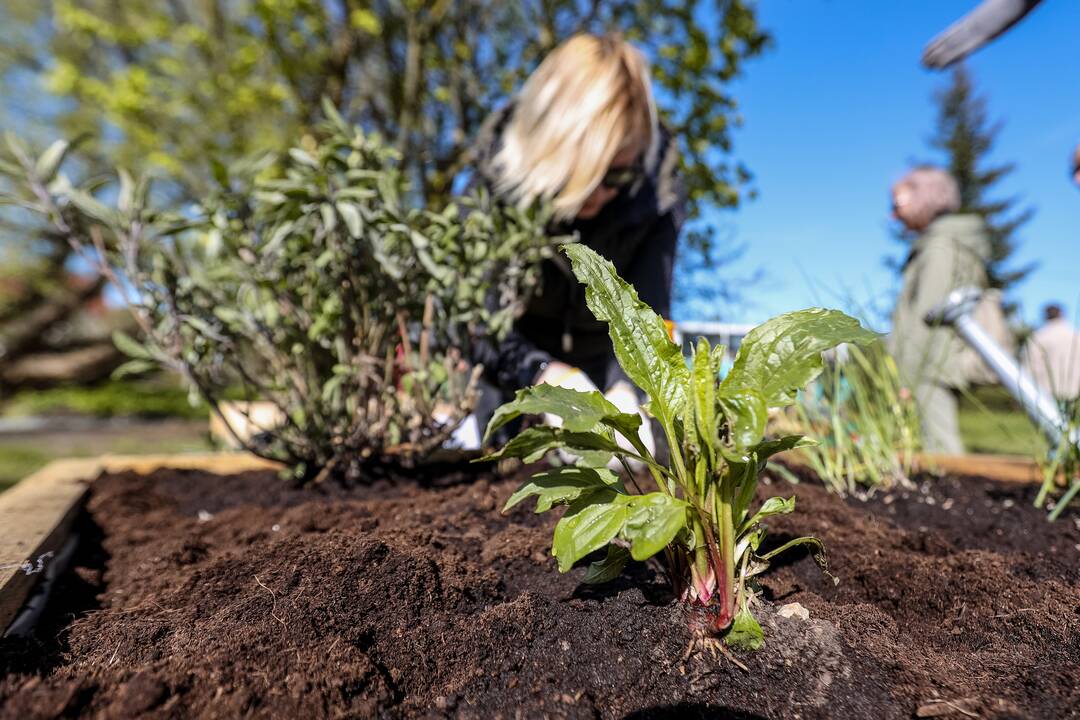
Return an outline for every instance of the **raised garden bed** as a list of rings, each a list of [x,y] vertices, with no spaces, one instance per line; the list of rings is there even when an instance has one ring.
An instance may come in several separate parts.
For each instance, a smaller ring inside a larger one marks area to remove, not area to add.
[[[0,716],[18,718],[82,715],[106,717],[324,717],[721,717],[752,718],[1067,717],[1080,703],[1080,527],[1071,516],[1051,525],[1030,503],[1036,486],[945,478],[863,502],[840,500],[813,483],[764,485],[762,494],[796,493],[799,511],[769,521],[771,544],[810,532],[825,540],[839,584],[834,586],[805,555],[789,557],[764,577],[766,646],[739,656],[750,672],[706,652],[685,655],[691,636],[660,575],[641,564],[607,587],[580,586],[583,568],[558,576],[548,551],[555,517],[519,508],[504,518],[497,512],[520,479],[494,479],[469,468],[352,491],[291,489],[268,470],[223,477],[196,470],[161,469],[146,477],[127,471],[99,477],[75,525],[82,541],[33,637],[0,641]],[[772,608],[796,601],[809,610],[810,620],[780,617]]]

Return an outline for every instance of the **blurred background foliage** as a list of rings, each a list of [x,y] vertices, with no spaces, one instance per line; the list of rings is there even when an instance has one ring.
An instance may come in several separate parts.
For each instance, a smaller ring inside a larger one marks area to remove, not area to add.
[[[618,0],[607,2],[572,0],[530,0],[502,3],[479,0],[402,1],[320,0],[59,0],[49,3],[7,3],[0,10],[0,77],[8,94],[22,99],[3,110],[5,127],[35,126],[40,132],[72,138],[87,132],[94,138],[86,148],[103,167],[123,166],[136,173],[157,167],[177,180],[179,194],[195,198],[210,186],[212,158],[225,163],[253,152],[283,150],[321,118],[320,99],[327,95],[346,119],[383,135],[406,159],[413,179],[426,200],[446,198],[481,121],[511,95],[542,57],[560,41],[577,31],[618,31],[645,49],[652,59],[661,107],[683,145],[690,196],[695,204],[735,205],[748,172],[730,160],[731,129],[738,122],[737,105],[725,87],[747,60],[766,49],[770,37],[758,26],[753,3],[743,0]],[[32,98],[16,91],[29,87]]]
[[[158,174],[157,194],[177,207],[199,200],[214,187],[214,169],[255,154],[282,151],[307,135],[324,116],[319,101],[325,95],[347,121],[379,134],[403,156],[403,168],[419,201],[440,204],[449,197],[456,181],[466,180],[469,144],[486,115],[506,101],[548,50],[576,31],[620,31],[652,57],[661,110],[682,144],[687,188],[695,215],[706,207],[734,207],[747,190],[750,172],[732,159],[732,129],[741,119],[726,84],[771,42],[756,20],[755,3],[748,0],[526,0],[504,3],[476,0],[417,1],[315,0],[58,0],[42,3],[3,3],[0,12],[0,127],[14,131],[40,149],[59,137],[82,140],[73,182],[121,167],[135,175]],[[0,393],[21,386],[102,379],[122,360],[108,346],[109,324],[86,309],[102,296],[106,283],[73,259],[68,242],[18,211],[4,211],[0,223]],[[699,265],[727,255],[715,252],[710,232],[687,232],[681,257]],[[83,353],[56,361],[61,366],[42,375],[46,355],[76,349]],[[69,326],[89,321],[103,332],[73,338]]]

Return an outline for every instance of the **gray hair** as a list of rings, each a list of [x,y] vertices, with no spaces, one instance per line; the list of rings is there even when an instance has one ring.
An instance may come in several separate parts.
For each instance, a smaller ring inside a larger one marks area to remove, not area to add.
[[[939,216],[957,211],[962,207],[959,187],[954,177],[942,168],[928,165],[922,165],[914,168],[893,186],[893,192],[904,189],[910,193],[911,199],[904,211],[906,216],[919,228],[925,228]]]

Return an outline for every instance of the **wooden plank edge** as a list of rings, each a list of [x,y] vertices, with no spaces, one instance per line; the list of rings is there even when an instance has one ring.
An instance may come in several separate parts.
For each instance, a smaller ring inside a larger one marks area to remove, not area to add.
[[[962,477],[973,478],[983,478],[1000,482],[1020,484],[1042,484],[1043,474],[1038,464],[1033,458],[1013,455],[954,455],[922,453],[915,456],[914,469],[918,471],[942,472]]]
[[[983,478],[994,481],[1021,484],[1041,484],[1043,480],[1042,470],[1033,458],[1015,455],[957,455],[918,453],[913,457],[912,472],[946,473],[964,478]],[[809,464],[799,451],[795,450],[778,455],[777,459],[792,468],[808,468]]]
[[[226,475],[256,470],[281,469],[282,464],[241,452],[141,455],[103,455],[96,458],[54,460],[0,495],[0,636],[17,616],[42,574],[36,571],[40,562],[47,563],[63,547],[88,493],[91,483],[103,473],[133,472],[147,474],[166,467],[184,470],[201,470]],[[26,572],[22,565],[31,563],[31,572]]]
[[[5,629],[17,615],[42,574],[40,570],[63,546],[85,498],[91,481],[100,474],[102,465],[97,459],[64,459],[51,462],[16,485],[0,495],[0,566],[0,628]],[[27,570],[24,563],[31,564]]]

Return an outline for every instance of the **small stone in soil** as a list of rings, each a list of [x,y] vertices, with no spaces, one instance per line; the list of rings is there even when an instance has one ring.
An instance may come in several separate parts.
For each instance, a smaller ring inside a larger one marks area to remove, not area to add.
[[[778,613],[781,617],[788,618],[797,618],[803,620],[809,620],[810,616],[809,611],[799,603],[795,602],[780,606]]]

